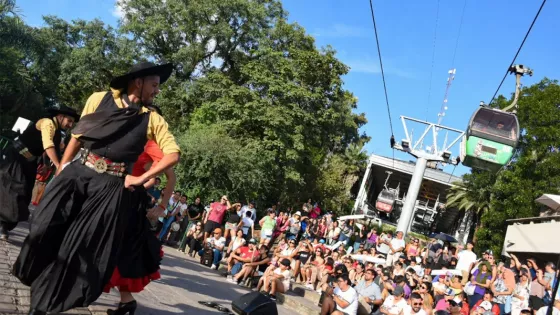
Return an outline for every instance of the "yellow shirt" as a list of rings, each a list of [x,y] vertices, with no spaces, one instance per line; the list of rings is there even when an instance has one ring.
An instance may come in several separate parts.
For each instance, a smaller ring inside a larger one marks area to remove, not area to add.
[[[173,136],[168,129],[168,125],[164,118],[155,112],[151,112],[145,107],[141,107],[141,113],[150,112],[147,133],[147,138],[156,142],[164,154],[164,155],[181,152]],[[82,117],[88,114],[95,112],[103,98],[107,92],[96,92],[89,97],[82,112]],[[111,89],[113,96],[115,102],[119,108],[124,108],[126,107],[121,98],[122,90]],[[78,139],[82,135],[71,134],[74,138]]]
[[[44,150],[55,146],[53,141],[56,129],[58,128],[58,123],[56,122],[56,118],[51,119],[47,118],[43,118],[36,122],[36,129],[41,131],[42,142]]]

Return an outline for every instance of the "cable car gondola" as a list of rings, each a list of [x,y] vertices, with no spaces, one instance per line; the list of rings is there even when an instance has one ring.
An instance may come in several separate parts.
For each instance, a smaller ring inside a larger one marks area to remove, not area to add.
[[[375,207],[378,211],[383,212],[388,214],[392,212],[395,202],[399,196],[400,184],[395,188],[390,188],[387,186],[389,178],[392,173],[393,172],[387,171],[388,176],[385,181],[384,188],[379,194],[375,203]]]
[[[512,104],[503,110],[490,107],[482,103],[478,110],[473,114],[461,143],[461,160],[464,165],[476,169],[480,169],[492,171],[497,171],[510,161],[518,144],[520,133],[519,123],[516,114],[517,105],[520,89],[520,77],[526,73],[532,76],[532,70],[521,65],[516,65],[511,67],[509,71],[516,74],[516,90],[514,100]],[[507,111],[513,109],[512,113]]]

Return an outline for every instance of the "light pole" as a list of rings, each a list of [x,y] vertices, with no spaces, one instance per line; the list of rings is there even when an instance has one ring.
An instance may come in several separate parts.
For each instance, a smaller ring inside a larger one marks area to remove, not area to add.
[[[451,157],[450,149],[463,137],[464,132],[460,130],[404,116],[400,116],[406,136],[400,143],[397,143],[394,138],[391,138],[391,144],[392,148],[408,153],[417,158],[416,164],[399,220],[398,219],[397,231],[401,231],[406,235],[411,224],[414,213],[414,209],[426,168],[428,162],[445,163],[455,165],[459,164],[459,159]],[[426,128],[418,140],[413,145],[412,140],[412,136],[408,131],[406,123],[408,121],[423,124]],[[459,134],[451,143],[447,144],[447,136],[440,151],[437,140],[439,130],[444,130]],[[421,147],[425,138],[431,130],[433,143],[429,150],[425,150]]]

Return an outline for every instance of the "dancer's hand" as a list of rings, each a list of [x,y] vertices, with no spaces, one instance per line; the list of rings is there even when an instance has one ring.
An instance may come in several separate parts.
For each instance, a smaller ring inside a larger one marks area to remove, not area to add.
[[[124,187],[132,191],[134,190],[134,186],[140,186],[144,183],[144,179],[141,177],[134,176],[130,175],[126,175],[124,185]]]

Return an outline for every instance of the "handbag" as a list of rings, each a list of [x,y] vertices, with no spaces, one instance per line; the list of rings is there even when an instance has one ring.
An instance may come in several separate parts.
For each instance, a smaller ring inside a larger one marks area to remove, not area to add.
[[[473,284],[469,281],[470,282],[467,282],[464,288],[464,292],[468,295],[470,296],[474,295],[476,287],[477,286]]]

